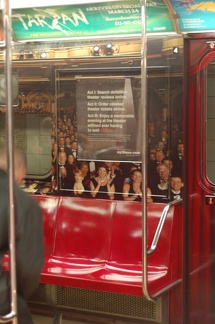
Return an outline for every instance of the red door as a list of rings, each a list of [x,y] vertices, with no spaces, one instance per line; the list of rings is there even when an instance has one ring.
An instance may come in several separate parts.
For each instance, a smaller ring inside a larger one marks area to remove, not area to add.
[[[184,293],[184,323],[194,324],[201,323],[215,323],[215,225],[215,123],[215,40],[211,39],[196,38],[196,39],[185,39],[185,55],[186,59],[185,66],[185,108],[184,112],[185,124],[185,154],[186,158],[185,165],[185,195],[184,199],[185,207],[185,226]]]

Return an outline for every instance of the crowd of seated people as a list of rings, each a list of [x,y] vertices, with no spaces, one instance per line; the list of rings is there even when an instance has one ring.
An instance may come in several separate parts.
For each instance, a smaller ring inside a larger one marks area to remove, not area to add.
[[[62,108],[57,119],[57,126],[53,121],[52,128],[52,150],[53,178],[55,178],[53,190],[56,188],[56,178],[58,175],[58,188],[67,195],[72,195],[82,197],[109,199],[117,199],[131,201],[142,201],[142,172],[141,163],[136,163],[105,161],[100,162],[96,161],[78,161],[77,121],[74,109],[66,109]],[[148,202],[164,202],[182,198],[183,187],[182,172],[182,163],[184,152],[181,133],[178,122],[174,122],[171,131],[171,139],[168,133],[167,121],[161,121],[161,116],[160,115],[149,118],[148,133],[148,159],[147,166],[148,170],[147,189],[146,193]]]
[[[152,194],[153,202],[164,202],[168,200],[173,200],[182,198],[183,194],[182,164],[184,156],[184,145],[182,141],[182,133],[179,127],[180,122],[172,122],[171,132],[170,137],[167,131],[168,121],[159,123],[159,117],[154,120],[150,120],[148,128],[148,152],[149,157],[148,162],[148,184]]]
[[[59,188],[62,194],[93,198],[117,199],[131,201],[142,201],[142,172],[141,163],[133,163],[114,161],[104,161],[100,162],[92,161],[78,161],[78,139],[76,110],[71,107],[66,108],[60,108],[57,117],[53,116],[51,140],[52,148],[52,192]],[[171,121],[163,119],[162,114],[158,113],[154,115],[149,115],[148,130],[148,150],[147,173],[147,202],[166,202],[182,198],[183,192],[182,162],[184,157],[184,146],[182,140],[181,122],[180,118]],[[44,189],[39,191],[45,195],[49,188],[47,185]],[[33,192],[37,189],[30,187],[25,189]]]

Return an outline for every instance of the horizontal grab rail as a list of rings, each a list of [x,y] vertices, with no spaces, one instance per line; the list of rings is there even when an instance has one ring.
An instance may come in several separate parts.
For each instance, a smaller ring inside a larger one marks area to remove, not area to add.
[[[172,201],[165,206],[162,213],[153,239],[149,250],[147,251],[147,255],[149,255],[154,252],[157,246],[160,236],[161,233],[166,219],[169,211],[172,206],[175,205],[176,205],[182,202],[182,199],[178,199],[180,200],[176,200]]]
[[[13,311],[10,312],[10,313],[4,316],[0,316],[0,323],[7,323],[14,319],[16,317],[16,313]]]

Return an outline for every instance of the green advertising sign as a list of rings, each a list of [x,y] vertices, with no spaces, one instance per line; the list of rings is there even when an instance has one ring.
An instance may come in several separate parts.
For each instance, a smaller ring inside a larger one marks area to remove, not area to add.
[[[141,6],[139,0],[125,1],[76,5],[34,8],[13,10],[12,15],[12,24],[14,35],[17,40],[22,40],[64,38],[84,38],[100,36],[126,35],[141,34]],[[148,1],[147,6],[147,32],[166,32],[174,30],[173,25],[168,17],[168,11],[161,1]],[[155,19],[159,15],[160,19]]]
[[[169,12],[166,6],[163,1],[164,0],[150,1],[151,0],[147,1],[147,11],[146,9],[147,17],[147,24],[146,29],[147,33],[157,33],[174,32],[174,26],[172,21],[169,17]]]

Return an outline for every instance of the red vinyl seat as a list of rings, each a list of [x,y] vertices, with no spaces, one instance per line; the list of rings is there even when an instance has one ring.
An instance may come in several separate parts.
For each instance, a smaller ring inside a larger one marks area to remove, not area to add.
[[[70,197],[61,197],[55,204],[56,211],[46,209],[53,205],[52,196],[42,198],[36,197],[44,211],[44,226],[46,261],[41,277],[41,283],[53,284],[74,287],[138,295],[142,295],[142,215],[141,204],[137,202],[132,202],[101,200]],[[175,284],[180,280],[181,272],[180,261],[182,244],[178,241],[176,233],[181,229],[181,215],[179,206],[170,209],[156,250],[148,258],[148,280],[149,290],[152,295],[156,295],[167,287]],[[150,203],[148,207],[148,246],[150,246],[163,209],[165,205]]]
[[[101,200],[68,197],[35,196],[43,211],[45,254],[45,264],[41,276],[41,283],[51,284],[88,289],[100,290],[142,296],[142,211],[141,203],[132,202]],[[174,206],[169,211],[155,251],[148,256],[148,290],[151,295],[155,296],[181,281],[181,264],[183,241],[183,236],[178,235],[180,230],[182,234],[182,210],[180,206]],[[148,249],[150,247],[165,204],[148,203]],[[4,259],[4,268],[8,270],[8,255]]]
[[[96,277],[95,273],[100,269],[104,267],[107,260],[111,236],[112,219],[115,202],[109,201],[79,198],[62,197],[60,201],[56,222],[55,233],[55,239],[52,252],[44,267],[41,278],[41,282],[82,287],[91,286]]]

